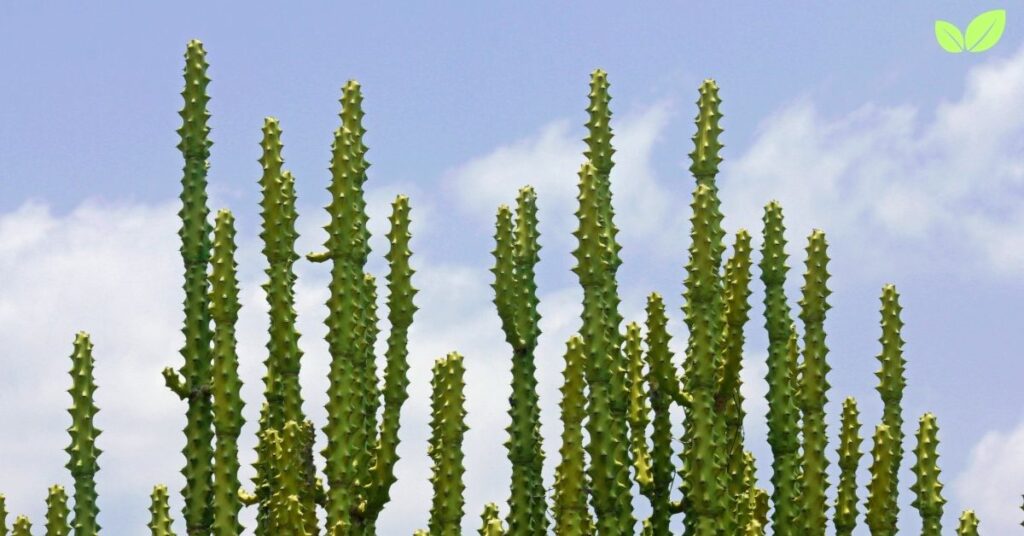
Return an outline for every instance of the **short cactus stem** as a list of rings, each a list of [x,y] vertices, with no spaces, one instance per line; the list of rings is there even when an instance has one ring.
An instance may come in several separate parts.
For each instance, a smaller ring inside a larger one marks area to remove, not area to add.
[[[28,517],[24,515],[20,515],[16,517],[12,530],[12,536],[32,536],[31,531],[32,526]]]
[[[71,532],[71,527],[68,522],[69,512],[67,504],[67,496],[63,486],[55,485],[49,488],[46,503],[47,507],[46,512],[46,536],[68,536]]]
[[[175,534],[172,529],[172,522],[169,511],[168,494],[166,486],[162,485],[158,485],[153,488],[151,496],[151,504],[149,509],[151,517],[148,526],[151,532],[151,536],[174,536]]]
[[[973,510],[965,510],[959,518],[959,525],[957,531],[958,536],[978,536],[979,534],[978,530],[979,520]]]
[[[482,525],[478,532],[481,536],[505,536],[505,530],[500,515],[497,504],[493,503],[487,503],[481,516],[482,520]]]
[[[0,536],[7,536],[7,519],[8,513],[6,507],[6,499],[4,495],[0,493]]]
[[[858,501],[856,475],[862,453],[859,449],[863,439],[859,436],[861,426],[858,420],[859,414],[856,401],[853,397],[848,397],[843,403],[841,423],[840,442],[838,449],[838,465],[840,469],[840,476],[833,520],[837,536],[851,536],[856,526],[856,521],[858,513],[857,505]]]
[[[464,471],[462,445],[465,432],[468,428],[465,423],[464,368],[462,355],[453,352],[435,362],[433,369],[432,388],[432,415],[430,423],[432,432],[427,451],[433,461],[432,481],[434,492],[429,524],[430,536],[461,536],[461,523],[464,512]]]
[[[894,491],[895,484],[892,477],[892,465],[894,461],[893,448],[893,436],[888,426],[880,423],[876,428],[873,438],[873,447],[872,452],[873,462],[870,468],[871,477],[868,487],[866,522],[873,536],[894,536],[896,532],[896,515],[888,509],[890,498]]]
[[[945,500],[942,495],[943,486],[939,479],[940,475],[937,450],[938,442],[938,428],[935,415],[927,413],[920,418],[916,439],[917,441],[914,451],[917,460],[913,468],[916,478],[911,488],[916,497],[912,504],[919,512],[922,520],[922,536],[941,536],[941,521]]]
[[[561,391],[562,397],[560,404],[563,429],[561,439],[560,460],[555,473],[553,513],[555,534],[584,535],[591,533],[593,522],[587,506],[587,477],[585,471],[583,424],[585,416],[585,356],[582,337],[574,334],[567,343],[563,373],[564,381]]]
[[[72,398],[72,405],[70,409],[72,424],[68,430],[72,440],[66,451],[70,457],[66,466],[74,481],[74,518],[73,525],[76,534],[98,534],[100,527],[97,522],[98,509],[95,476],[99,468],[97,460],[102,451],[96,445],[95,441],[100,432],[95,426],[93,420],[98,411],[94,401],[96,386],[93,375],[94,361],[92,350],[93,346],[87,333],[81,331],[76,335],[72,356],[72,386],[69,392]]]

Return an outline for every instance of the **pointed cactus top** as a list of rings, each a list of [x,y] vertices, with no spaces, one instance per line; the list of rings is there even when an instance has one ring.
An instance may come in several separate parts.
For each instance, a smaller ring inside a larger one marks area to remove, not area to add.
[[[692,138],[694,145],[694,149],[690,154],[692,162],[690,169],[698,182],[713,186],[714,178],[719,171],[718,166],[722,159],[719,154],[723,146],[718,139],[723,130],[718,126],[722,115],[719,109],[721,101],[718,95],[718,88],[714,80],[707,79],[702,84],[699,90],[700,96],[697,102],[699,110],[696,120],[697,131]]]
[[[597,171],[599,176],[607,176],[614,164],[612,157],[615,152],[611,142],[613,134],[610,124],[611,119],[609,85],[606,72],[600,69],[595,69],[591,75],[588,111],[589,118],[586,124],[588,131],[586,139],[587,149],[584,154],[593,164]]]
[[[939,480],[940,474],[937,449],[938,443],[938,428],[935,415],[931,413],[926,413],[920,418],[915,450],[916,462],[912,469],[916,476],[916,481],[910,486],[916,497],[912,504],[919,510],[923,518],[941,518],[943,507],[946,502],[941,493],[943,486]]]
[[[974,511],[972,510],[965,510],[959,518],[960,523],[957,532],[958,536],[978,536],[978,529],[979,521]]]
[[[206,107],[209,100],[206,89],[210,80],[206,73],[208,66],[206,59],[206,53],[201,42],[197,40],[193,40],[188,43],[185,55],[185,66],[184,70],[185,86],[181,94],[184,99],[184,107],[179,113],[184,122],[178,131],[181,138],[178,148],[182,151],[186,158],[197,158],[205,160],[209,155],[209,150],[212,144],[208,139],[209,129],[207,122],[210,116]]]
[[[888,284],[883,287],[881,298],[882,334],[879,340],[882,346],[881,354],[877,355],[882,367],[876,374],[880,381],[877,389],[885,403],[898,403],[901,399],[906,383],[904,372],[906,362],[903,356],[902,349],[904,342],[901,336],[903,323],[900,317],[902,310],[899,300],[899,295],[894,285]]]

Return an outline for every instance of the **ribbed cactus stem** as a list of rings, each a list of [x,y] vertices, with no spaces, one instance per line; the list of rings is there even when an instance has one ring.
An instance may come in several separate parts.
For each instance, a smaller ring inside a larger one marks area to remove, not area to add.
[[[6,499],[4,495],[0,493],[0,536],[7,536],[8,527],[7,523],[7,519],[8,513],[6,507]]]
[[[873,461],[870,469],[871,477],[868,488],[866,523],[870,529],[872,536],[892,536],[896,534],[896,514],[889,509],[892,494],[895,492],[895,483],[892,477],[892,466],[894,462],[893,449],[894,439],[888,425],[878,424],[874,435],[872,453]]]
[[[671,486],[675,471],[672,459],[672,426],[670,410],[673,394],[678,389],[677,374],[670,348],[670,336],[667,330],[667,318],[662,297],[655,292],[648,296],[646,311],[647,321],[646,343],[647,349],[645,359],[647,366],[646,381],[652,414],[652,423],[650,461],[650,484],[645,494],[650,502],[652,511],[649,524],[653,534],[668,534],[671,512]]]
[[[650,423],[651,409],[648,396],[648,389],[645,382],[643,347],[643,338],[640,325],[635,322],[629,322],[626,326],[624,351],[627,359],[627,375],[629,390],[629,412],[630,440],[634,469],[634,478],[640,488],[641,494],[648,495],[652,490],[652,477],[650,465],[650,451],[647,440],[647,429]]]
[[[307,468],[303,466],[304,452],[307,448],[308,434],[306,424],[287,420],[279,434],[271,434],[274,449],[274,487],[270,498],[271,508],[270,522],[273,529],[272,534],[285,534],[297,536],[313,536],[318,533],[315,506],[310,497]]]
[[[508,520],[509,532],[516,534],[544,533],[547,529],[545,490],[542,474],[544,457],[540,433],[540,415],[534,354],[540,332],[535,273],[539,250],[535,193],[532,187],[524,187],[519,191],[515,219],[506,204],[499,207],[496,226],[493,275],[496,304],[506,338],[512,349],[512,393],[509,412],[511,420],[508,430],[509,438],[505,444],[512,467]]]
[[[959,525],[957,531],[958,536],[978,536],[979,534],[978,530],[979,522],[978,518],[973,510],[965,510],[959,518]]]
[[[389,266],[387,278],[388,297],[387,303],[390,328],[385,353],[386,367],[384,373],[383,400],[384,406],[381,419],[374,459],[373,474],[373,490],[367,508],[367,523],[372,523],[388,501],[391,486],[396,480],[394,468],[398,458],[397,454],[400,410],[408,397],[408,352],[409,330],[417,308],[413,303],[417,291],[412,285],[413,270],[410,265],[410,210],[408,197],[400,195],[393,201],[388,238],[390,248],[386,256]]]
[[[481,516],[482,520],[482,525],[478,532],[481,536],[504,536],[505,530],[502,522],[497,504],[493,503],[487,503]]]
[[[903,324],[900,315],[902,308],[899,302],[899,295],[894,285],[888,284],[882,288],[881,303],[881,323],[882,333],[879,339],[882,348],[878,358],[881,368],[875,373],[879,380],[877,388],[883,403],[883,411],[882,422],[888,426],[893,438],[893,458],[892,473],[893,489],[889,499],[888,507],[894,520],[898,517],[898,475],[903,456],[903,420],[901,403],[906,382],[904,372],[906,364],[902,349],[904,342],[901,336]]]
[[[808,536],[824,536],[827,523],[827,506],[825,493],[828,486],[827,473],[828,461],[825,454],[827,443],[827,433],[825,419],[825,408],[829,386],[827,375],[831,368],[827,362],[827,351],[824,324],[829,306],[827,299],[831,292],[827,286],[829,275],[827,268],[828,262],[826,237],[821,230],[814,230],[808,239],[805,281],[802,292],[800,317],[804,325],[803,356],[799,398],[802,413],[803,443],[801,474],[802,517]]]
[[[940,470],[938,464],[938,428],[935,415],[931,413],[926,413],[920,418],[915,450],[916,462],[913,468],[916,479],[911,488],[916,497],[912,504],[920,513],[922,520],[922,536],[941,536],[941,521],[945,500],[942,495],[943,486],[940,480]]]
[[[169,511],[168,496],[167,486],[162,485],[155,485],[151,495],[151,504],[149,509],[151,516],[148,526],[151,532],[151,536],[174,536],[175,534],[172,529],[172,522]]]
[[[721,339],[723,303],[718,267],[714,265],[714,190],[707,185],[701,184],[694,190],[692,206],[690,259],[687,265],[684,312],[689,334],[684,379],[684,389],[692,398],[683,437],[683,489],[689,508],[686,513],[691,519],[693,534],[698,536],[718,534],[727,513],[724,441],[725,425],[716,417],[715,400],[718,384],[718,357]]]
[[[238,475],[239,465],[237,440],[244,423],[242,415],[241,382],[238,371],[237,341],[235,331],[239,308],[239,292],[235,256],[235,235],[234,218],[230,211],[220,209],[216,216],[213,246],[211,279],[210,313],[215,325],[213,340],[213,363],[212,386],[214,424],[216,439],[214,458],[213,529],[218,536],[235,536],[242,533],[243,528],[238,518],[242,505],[239,496],[241,485]]]
[[[798,481],[799,463],[799,415],[794,388],[795,384],[789,356],[796,355],[797,338],[791,327],[790,310],[785,296],[786,258],[782,207],[774,200],[765,207],[761,268],[761,279],[765,287],[765,322],[769,343],[767,362],[768,441],[773,455],[772,468],[772,528],[781,536],[802,534],[799,523]]]
[[[723,218],[718,197],[718,188],[715,180],[719,170],[718,165],[722,160],[719,153],[724,146],[719,139],[723,131],[719,123],[723,116],[720,110],[721,99],[718,94],[718,86],[714,80],[706,79],[701,84],[697,101],[698,113],[695,119],[696,131],[692,138],[694,149],[689,155],[691,160],[690,170],[699,185],[705,185],[712,189],[714,194],[711,199],[712,207],[710,208],[713,255],[715,265],[720,267],[725,246],[724,239],[725,233],[721,226]]]
[[[54,485],[49,488],[46,503],[47,507],[46,512],[46,522],[45,524],[47,536],[66,536],[70,534],[71,528],[68,522],[69,512],[67,504],[67,496],[63,487],[58,485]]]
[[[16,517],[12,530],[12,536],[32,536],[31,531],[31,524],[29,518],[23,514]]]
[[[465,423],[464,368],[462,355],[454,352],[436,361],[433,368],[431,409],[433,414],[430,423],[432,432],[427,451],[434,463],[431,479],[434,491],[429,524],[431,536],[457,536],[461,534],[461,523],[464,512],[464,471],[462,445],[465,432],[468,428]]]
[[[95,476],[99,468],[97,460],[102,451],[96,445],[96,439],[100,434],[94,423],[94,418],[98,410],[94,401],[96,386],[93,375],[94,361],[92,350],[93,346],[87,333],[79,331],[74,342],[74,349],[71,356],[72,366],[71,370],[72,386],[69,390],[72,400],[70,411],[72,423],[68,431],[71,438],[70,444],[66,449],[70,459],[66,465],[74,481],[74,527],[76,535],[93,535],[98,533],[100,528],[97,522],[98,509]]]
[[[562,426],[560,460],[555,473],[553,514],[554,520],[555,534],[576,535],[592,534],[593,522],[587,506],[587,477],[585,470],[583,423],[585,416],[585,355],[582,337],[574,334],[567,342],[563,375],[564,381],[561,390],[562,396],[560,404]]]
[[[733,249],[733,255],[726,263],[724,278],[724,323],[720,345],[722,357],[719,366],[715,408],[725,427],[725,448],[728,485],[727,499],[730,515],[726,516],[724,530],[728,532],[738,532],[746,525],[737,515],[744,506],[748,484],[745,480],[745,454],[743,440],[743,424],[745,416],[741,391],[742,384],[741,379],[743,348],[745,340],[744,329],[749,317],[749,303],[751,272],[751,257],[750,234],[742,229],[737,232]]]
[[[184,326],[182,330],[185,342],[180,352],[185,362],[178,373],[169,367],[163,371],[168,387],[188,403],[184,433],[186,442],[183,452],[186,461],[182,472],[186,482],[183,491],[185,520],[189,536],[209,534],[212,521],[212,464],[213,452],[212,405],[210,392],[211,340],[207,270],[211,252],[211,230],[206,190],[210,148],[207,104],[209,100],[206,91],[209,82],[204,48],[198,40],[188,42],[185,55],[183,107],[180,113],[183,122],[178,131],[180,138],[178,147],[184,159],[180,216],[182,223],[179,233],[185,273]]]
[[[856,400],[852,397],[848,397],[843,401],[839,445],[837,450],[840,475],[833,519],[837,536],[851,536],[855,528],[858,511],[857,483],[856,478],[860,459],[862,455],[860,448],[861,443],[859,415]]]

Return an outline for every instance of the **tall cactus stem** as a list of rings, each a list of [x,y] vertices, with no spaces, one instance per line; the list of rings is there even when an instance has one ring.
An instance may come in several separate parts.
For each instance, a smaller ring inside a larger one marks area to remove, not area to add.
[[[922,520],[922,536],[941,536],[941,520],[946,499],[942,496],[943,485],[940,481],[940,470],[938,464],[938,428],[935,415],[931,413],[925,413],[920,419],[917,433],[915,450],[916,462],[913,468],[916,479],[911,488],[916,497],[912,504],[919,512]]]
[[[894,520],[898,515],[898,475],[903,456],[903,420],[901,403],[906,382],[904,372],[906,364],[902,349],[904,342],[901,336],[903,324],[900,315],[902,308],[899,302],[899,295],[894,285],[888,284],[882,288],[881,303],[881,323],[882,333],[879,339],[882,347],[879,355],[880,369],[876,372],[879,382],[877,388],[883,403],[883,411],[882,422],[888,426],[893,438],[893,448],[892,475],[893,489],[888,498],[888,508]]]
[[[69,390],[72,400],[70,411],[72,423],[68,431],[71,438],[70,444],[66,449],[70,459],[66,465],[74,481],[74,527],[76,535],[93,535],[98,533],[100,528],[97,522],[98,509],[95,477],[99,468],[97,460],[102,451],[96,445],[96,439],[100,434],[94,423],[95,416],[98,411],[94,401],[96,386],[93,375],[94,361],[92,350],[93,346],[87,333],[79,331],[74,342],[74,349],[71,356],[72,366],[71,370],[72,386]]]
[[[868,487],[866,522],[873,536],[892,536],[896,534],[896,514],[889,509],[891,497],[895,491],[895,483],[892,477],[892,466],[894,462],[893,446],[894,438],[887,424],[878,424],[874,435],[872,453],[873,461],[870,468],[871,478]]]
[[[568,341],[565,355],[564,380],[561,390],[562,398],[560,404],[563,429],[561,438],[560,461],[556,469],[554,487],[554,499],[552,509],[555,533],[569,535],[590,535],[593,529],[593,521],[587,506],[588,486],[585,465],[583,422],[586,414],[585,381],[585,356],[583,339],[578,335],[573,335]]]
[[[434,464],[431,479],[434,491],[429,524],[431,536],[457,536],[461,534],[461,523],[464,512],[464,471],[462,445],[465,432],[468,428],[465,423],[464,368],[462,355],[453,352],[435,362],[433,369],[431,406],[432,410],[431,425],[432,434],[429,443],[428,452]]]

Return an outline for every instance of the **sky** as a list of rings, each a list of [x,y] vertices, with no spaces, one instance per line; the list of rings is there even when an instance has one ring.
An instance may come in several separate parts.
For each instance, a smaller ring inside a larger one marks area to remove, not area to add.
[[[800,294],[806,237],[817,227],[828,236],[832,293],[828,318],[830,459],[834,460],[840,402],[849,395],[860,401],[865,452],[882,411],[876,385],[881,287],[894,282],[902,298],[908,385],[903,400],[908,453],[900,480],[901,528],[911,533],[921,525],[910,503],[913,437],[920,414],[937,414],[948,531],[964,508],[976,509],[984,534],[1011,534],[1024,516],[1024,412],[1021,303],[1024,299],[1024,16],[1020,7],[991,2],[916,1],[758,4],[743,2],[588,3],[586,8],[545,2],[489,3],[249,3],[244,7],[198,3],[3,3],[0,13],[0,262],[0,489],[12,514],[28,513],[41,528],[47,486],[71,483],[66,464],[69,356],[76,331],[88,331],[95,345],[100,461],[100,524],[112,534],[137,534],[148,520],[148,493],[157,482],[181,489],[183,404],[162,385],[161,368],[180,364],[182,279],[176,217],[182,160],[176,149],[185,43],[200,38],[208,52],[212,119],[211,208],[229,207],[237,216],[242,299],[239,333],[247,422],[243,435],[243,463],[251,462],[267,334],[258,225],[259,130],[266,115],[282,121],[285,165],[297,176],[299,252],[315,250],[324,241],[330,138],[338,123],[340,86],[356,78],[364,88],[369,168],[368,196],[374,252],[370,270],[383,277],[387,205],[400,192],[411,197],[418,311],[411,337],[410,399],[403,410],[398,480],[380,523],[381,534],[406,534],[428,523],[430,463],[426,453],[430,365],[452,349],[467,356],[466,530],[475,527],[484,503],[507,500],[510,468],[504,456],[510,359],[489,289],[494,210],[528,183],[538,189],[542,245],[539,281],[543,334],[537,359],[548,486],[557,457],[559,425],[557,405],[565,340],[579,328],[580,290],[571,272],[576,180],[582,156],[589,72],[605,68],[611,81],[615,158],[612,182],[624,263],[619,272],[624,317],[641,321],[646,294],[664,294],[677,357],[683,354],[682,290],[693,180],[687,170],[698,85],[713,77],[721,89],[724,160],[718,180],[727,231],[748,228],[759,247],[763,205],[776,198],[785,209],[791,268],[787,291],[794,307]],[[327,267],[299,262],[297,296],[306,413],[323,423],[328,357],[324,334]],[[755,276],[744,368],[748,446],[756,454],[762,483],[770,478],[770,455],[765,438],[763,294]],[[1008,23],[1002,41],[984,53],[948,54],[935,43],[934,20],[948,20],[961,28],[982,11],[1005,7]],[[172,492],[172,511],[180,519],[180,502]]]

